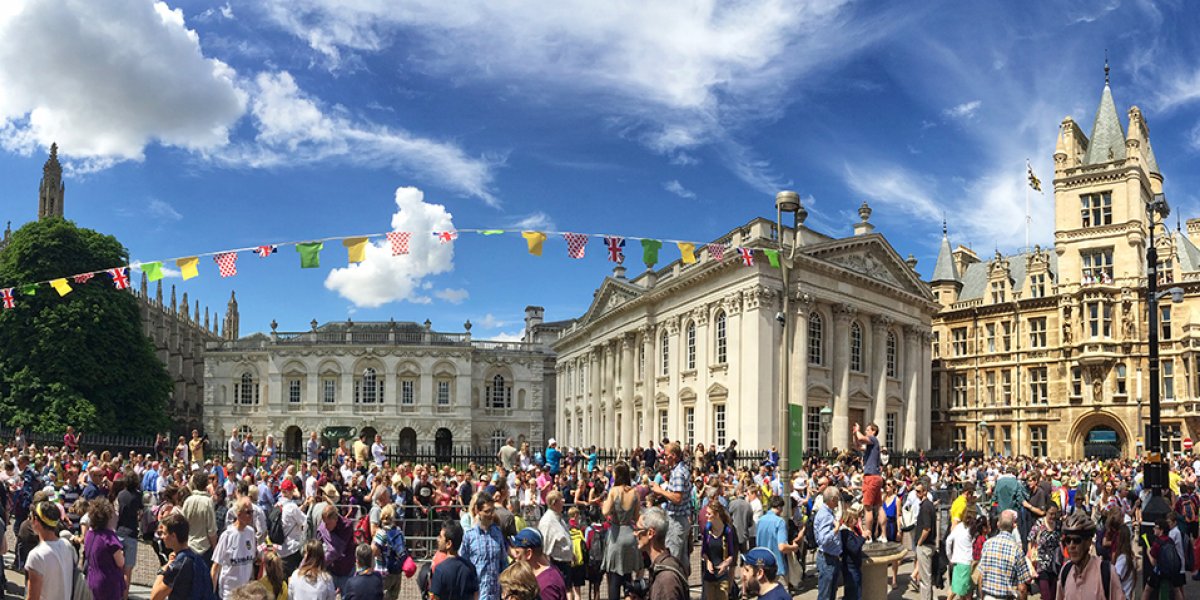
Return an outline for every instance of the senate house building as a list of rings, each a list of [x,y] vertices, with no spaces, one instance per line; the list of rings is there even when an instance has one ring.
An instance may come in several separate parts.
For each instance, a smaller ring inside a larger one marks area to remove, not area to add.
[[[1158,250],[1158,289],[1182,288],[1182,302],[1173,303],[1169,294],[1159,303],[1163,448],[1178,452],[1198,431],[1200,377],[1200,219],[1188,219],[1181,230],[1176,219],[1152,220],[1146,204],[1163,191],[1163,177],[1152,150],[1147,122],[1136,105],[1120,117],[1107,78],[1089,136],[1068,116],[1060,124],[1054,159],[1055,236],[1053,245],[984,260],[965,246],[954,248],[944,234],[930,285],[940,308],[933,321],[932,414],[934,447],[981,449],[988,453],[1058,457],[1128,456],[1138,452],[1149,417],[1148,319],[1146,250],[1152,239]]]
[[[790,431],[789,454],[848,447],[852,423],[878,422],[885,447],[907,450],[929,448],[930,322],[937,307],[927,285],[916,275],[914,259],[903,260],[869,221],[871,210],[864,202],[852,236],[837,239],[804,227],[805,209],[796,205],[796,228],[784,227],[780,261],[788,267],[786,287],[781,269],[771,266],[760,250],[780,248],[776,222],[758,218],[712,242],[726,248],[718,260],[708,246],[697,248],[695,264],[677,260],[629,279],[621,265],[599,284],[589,309],[552,344],[557,356],[557,410],[555,417],[559,440],[566,445],[629,448],[663,438],[724,446],[735,439],[743,449],[768,449]],[[787,368],[789,419],[781,419],[780,369]],[[754,248],[754,265],[746,266],[737,248]],[[791,337],[784,365],[784,335]],[[785,314],[782,293],[790,294]]]

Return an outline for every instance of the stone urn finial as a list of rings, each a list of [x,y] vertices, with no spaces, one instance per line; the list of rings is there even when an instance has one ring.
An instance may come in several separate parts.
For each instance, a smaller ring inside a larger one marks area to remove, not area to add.
[[[868,222],[873,210],[869,207],[868,203],[864,200],[858,210],[858,213],[863,223]]]

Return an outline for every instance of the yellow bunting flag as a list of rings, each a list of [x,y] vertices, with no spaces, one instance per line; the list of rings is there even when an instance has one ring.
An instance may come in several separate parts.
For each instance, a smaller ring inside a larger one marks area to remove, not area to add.
[[[695,250],[695,243],[679,242],[677,245],[681,254],[681,259],[684,264],[692,264],[697,262],[694,250]]]
[[[535,231],[526,231],[521,234],[527,241],[529,253],[536,256],[541,256],[542,254],[543,244],[547,237],[544,233]]]
[[[351,263],[360,263],[364,261],[365,257],[365,250],[369,239],[365,237],[344,238],[343,243],[346,247],[348,251],[348,261]]]
[[[188,258],[183,258],[176,261],[176,265],[180,268],[182,277],[185,281],[198,276],[198,257],[190,257]]]
[[[72,289],[66,278],[51,280],[50,284],[58,293],[61,297],[70,293]]]

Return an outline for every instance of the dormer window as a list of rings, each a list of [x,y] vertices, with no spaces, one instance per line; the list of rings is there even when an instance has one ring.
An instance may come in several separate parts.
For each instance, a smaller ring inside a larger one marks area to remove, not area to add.
[[[1006,299],[1006,286],[1004,280],[996,280],[991,282],[991,300],[993,304],[1005,303]]]
[[[1112,205],[1110,191],[1093,194],[1085,194],[1081,196],[1081,226],[1085,228],[1098,227],[1112,224]]]
[[[1030,296],[1033,298],[1041,298],[1046,296],[1046,275],[1042,273],[1030,275]]]

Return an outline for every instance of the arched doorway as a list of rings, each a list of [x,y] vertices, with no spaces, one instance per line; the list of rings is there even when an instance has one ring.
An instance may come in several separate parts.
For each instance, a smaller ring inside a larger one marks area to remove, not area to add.
[[[1096,409],[1077,419],[1071,429],[1068,439],[1073,456],[1077,458],[1091,457],[1096,458],[1118,458],[1126,455],[1130,450],[1129,446],[1132,442],[1132,434],[1127,424],[1110,412]]]
[[[453,436],[451,431],[446,428],[439,428],[435,434],[435,454],[436,461],[438,464],[451,462],[451,457],[453,453]]]
[[[398,446],[398,450],[401,460],[408,461],[414,460],[417,450],[417,436],[415,430],[410,427],[406,427],[401,430],[399,434]]]
[[[284,435],[284,452],[289,456],[299,456],[303,447],[303,434],[301,429],[294,425],[287,428]]]
[[[1107,425],[1098,425],[1090,429],[1085,435],[1083,441],[1084,458],[1096,458],[1105,459],[1120,458],[1123,454],[1123,445],[1119,433]]]
[[[366,426],[368,427],[363,427],[360,431],[362,435],[366,436],[365,441],[368,445],[374,444],[375,436],[377,435],[377,431],[374,427]]]

